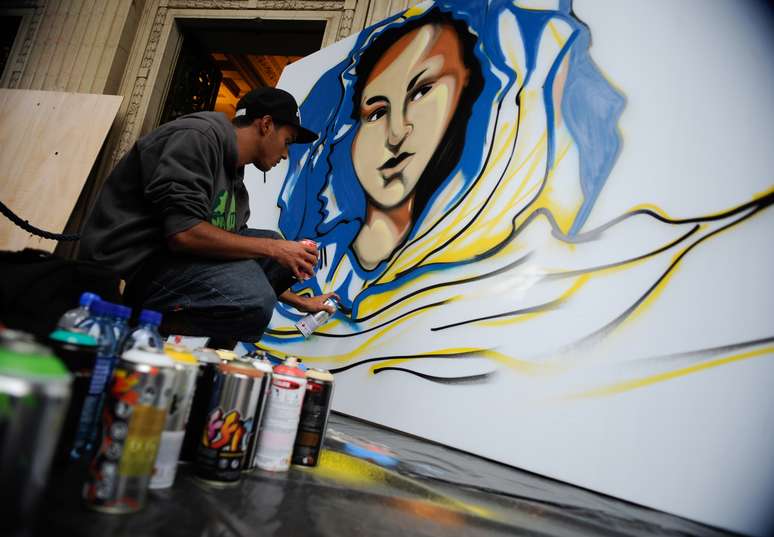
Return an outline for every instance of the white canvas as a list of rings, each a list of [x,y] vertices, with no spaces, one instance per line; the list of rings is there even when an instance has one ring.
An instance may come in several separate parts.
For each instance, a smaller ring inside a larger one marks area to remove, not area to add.
[[[475,61],[455,79],[450,67],[454,54],[433,49],[446,22],[404,37],[401,51],[388,47],[363,76],[361,101],[354,98],[362,55],[383,32],[387,35],[433,11],[424,4],[287,67],[279,84],[301,101],[302,122],[322,135],[316,145],[293,147],[289,166],[286,162],[267,175],[248,171],[253,226],[279,229],[289,239],[311,238],[322,244],[323,257],[315,279],[298,284],[297,292],[338,292],[345,304],[333,320],[305,342],[292,325],[301,315],[283,305],[259,345],[277,355],[299,355],[309,365],[334,370],[337,386],[334,409],[583,487],[742,533],[765,535],[771,521],[774,469],[768,447],[774,444],[773,63],[769,60],[774,27],[771,10],[762,2],[653,1],[436,2],[476,36]],[[434,180],[427,201],[418,194],[430,176],[419,159],[448,140],[443,107],[471,95],[476,61],[484,83],[472,102],[462,150],[448,173]],[[379,184],[370,163],[402,143],[403,158]],[[386,96],[384,110],[358,108],[377,89]],[[426,68],[417,86],[404,91],[405,79]],[[406,204],[424,208],[405,217]],[[423,174],[412,188],[412,168]],[[433,68],[443,75],[424,81]]]

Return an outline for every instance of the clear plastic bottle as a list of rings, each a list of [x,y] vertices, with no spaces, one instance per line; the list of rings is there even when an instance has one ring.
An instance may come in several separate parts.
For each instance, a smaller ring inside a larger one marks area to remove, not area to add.
[[[138,326],[127,335],[121,346],[121,354],[131,349],[136,349],[151,350],[159,352],[163,352],[163,341],[159,333],[158,328],[161,323],[162,318],[162,314],[154,310],[143,309],[140,314],[139,319]]]
[[[93,293],[85,292],[81,296],[79,302],[79,306],[68,311],[63,314],[58,321],[57,328],[66,331],[81,332],[86,331],[79,326],[90,317],[90,307],[96,300],[100,300],[99,296]]]
[[[113,310],[113,328],[117,346],[117,348],[121,348],[122,343],[130,331],[129,322],[132,311],[129,307],[117,304],[112,304]]]
[[[111,318],[112,304],[97,299],[91,305],[91,316],[80,325],[79,329],[84,330],[96,340],[98,349],[93,372],[87,395],[84,401],[71,456],[74,460],[90,453],[95,439],[98,419],[100,412],[105,389],[116,361],[116,342]]]

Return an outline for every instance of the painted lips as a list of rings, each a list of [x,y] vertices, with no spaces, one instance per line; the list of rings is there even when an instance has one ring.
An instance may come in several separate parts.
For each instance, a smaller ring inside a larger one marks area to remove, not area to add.
[[[395,178],[396,175],[399,175],[408,164],[414,153],[403,152],[397,156],[389,159],[381,166],[378,169],[382,174],[386,182],[390,181]]]

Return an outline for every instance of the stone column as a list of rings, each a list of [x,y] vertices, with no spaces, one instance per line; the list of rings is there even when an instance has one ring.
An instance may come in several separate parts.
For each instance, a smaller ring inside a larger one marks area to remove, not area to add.
[[[136,31],[144,0],[38,0],[6,3],[0,13],[11,8],[27,8],[32,13],[28,24],[23,25],[17,38],[21,43],[9,60],[4,85],[11,88],[106,94],[116,94]]]

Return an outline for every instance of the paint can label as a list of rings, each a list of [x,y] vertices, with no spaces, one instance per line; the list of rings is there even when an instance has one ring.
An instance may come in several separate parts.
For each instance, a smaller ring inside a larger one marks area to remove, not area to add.
[[[282,375],[275,375],[272,382],[267,405],[260,431],[255,460],[256,466],[264,470],[275,471],[283,471],[289,468],[292,451],[297,431],[298,423],[306,385],[306,380],[302,378],[295,378]]]
[[[152,489],[159,489],[171,487],[175,479],[180,450],[185,436],[185,430],[179,431],[163,431],[161,437],[161,441],[153,470],[153,474],[149,486]]]
[[[238,410],[234,409],[225,412],[219,407],[212,410],[208,415],[197,455],[197,471],[200,477],[210,481],[227,482],[236,481],[240,478],[248,437],[247,433],[252,424],[252,418],[244,419]]]
[[[295,441],[292,462],[294,464],[308,466],[316,466],[321,452],[327,423],[329,415],[333,389],[333,385],[331,381],[312,378],[308,378],[297,435]]]
[[[83,496],[88,506],[97,510],[115,513],[132,512],[142,508],[158,450],[175,379],[175,370],[152,367],[140,370],[127,363],[120,362],[114,371],[102,416],[102,436],[99,448],[89,467],[89,476],[84,486]]]

